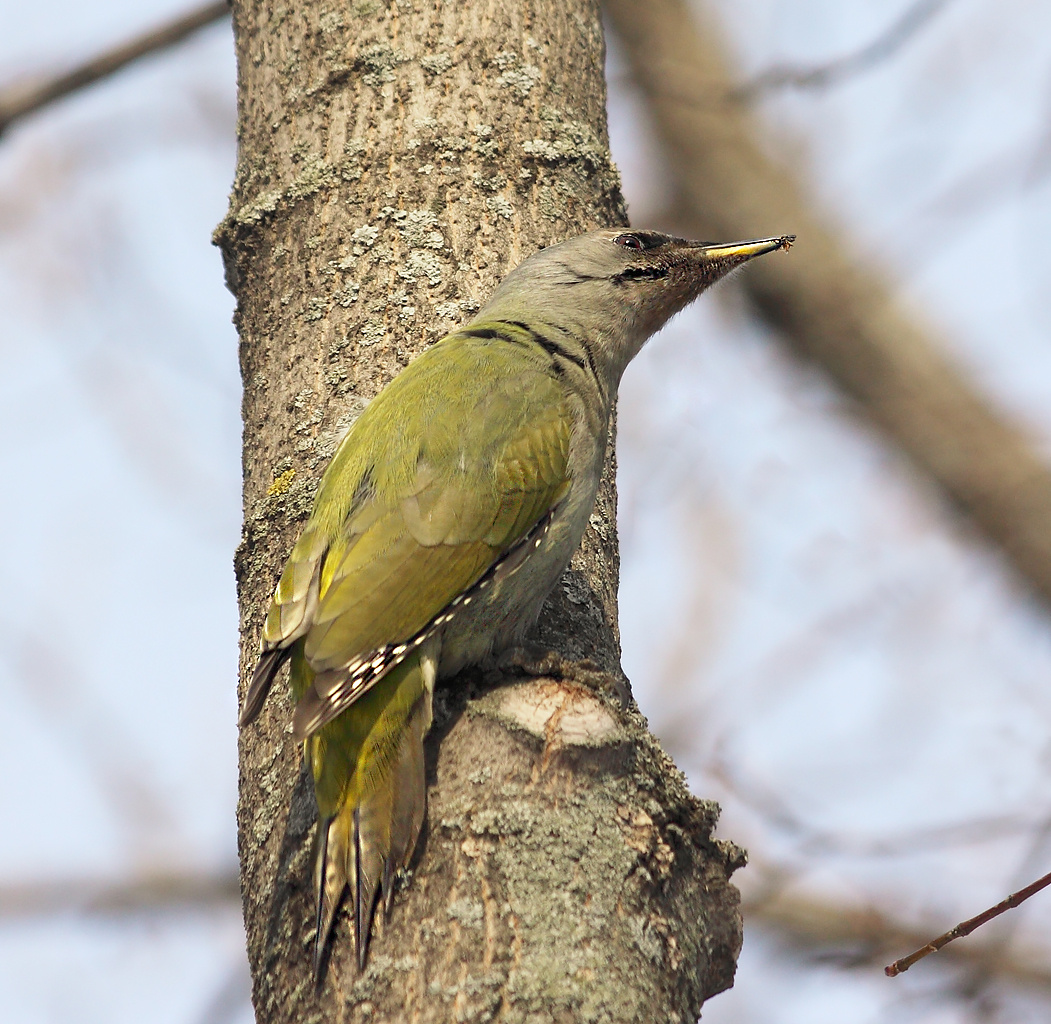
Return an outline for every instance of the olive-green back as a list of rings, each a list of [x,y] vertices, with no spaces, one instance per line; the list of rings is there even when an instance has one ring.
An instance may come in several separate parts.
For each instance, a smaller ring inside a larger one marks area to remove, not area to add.
[[[568,492],[568,461],[572,418],[563,386],[550,371],[550,360],[534,346],[460,333],[451,335],[416,359],[372,402],[348,433],[324,476],[311,517],[289,559],[267,620],[264,639],[271,646],[305,632],[305,656],[315,672],[334,671],[386,646],[411,639],[530,530]]]

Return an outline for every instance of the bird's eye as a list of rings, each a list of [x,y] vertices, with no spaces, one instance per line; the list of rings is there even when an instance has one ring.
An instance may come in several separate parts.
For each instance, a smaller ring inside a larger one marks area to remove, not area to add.
[[[613,240],[614,244],[620,245],[630,249],[643,250],[645,247],[642,241],[638,236],[631,234],[623,234],[616,236]]]

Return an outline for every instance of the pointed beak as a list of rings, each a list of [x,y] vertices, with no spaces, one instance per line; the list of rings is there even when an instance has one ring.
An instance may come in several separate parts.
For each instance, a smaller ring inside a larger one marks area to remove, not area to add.
[[[717,260],[729,260],[736,264],[742,263],[754,257],[781,249],[788,250],[796,240],[796,235],[783,235],[783,236],[723,244],[704,244],[697,246],[703,249],[706,258]]]

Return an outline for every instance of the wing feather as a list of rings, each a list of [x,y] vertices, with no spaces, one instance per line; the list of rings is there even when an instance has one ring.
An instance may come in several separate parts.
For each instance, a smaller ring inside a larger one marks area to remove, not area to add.
[[[514,549],[516,567],[525,556],[516,546],[533,533],[569,490],[569,450],[573,415],[561,382],[547,372],[546,357],[536,359],[516,345],[452,336],[422,355],[372,402],[348,434],[323,478],[313,513],[284,570],[264,631],[264,649],[284,648],[304,636],[304,655],[317,676],[300,699],[313,709],[296,715],[298,725],[309,721],[308,734],[364,694],[424,636],[444,622],[443,616]]]
[[[312,685],[297,691],[302,694],[297,704],[293,718],[293,734],[298,741],[325,734],[317,732],[365,695],[390,672],[431,639],[458,611],[491,585],[516,572],[543,541],[551,522],[555,509],[550,509],[531,531],[488,568],[482,576],[447,605],[417,634],[405,642],[385,645],[357,658],[341,669],[323,671],[314,676],[311,669]]]

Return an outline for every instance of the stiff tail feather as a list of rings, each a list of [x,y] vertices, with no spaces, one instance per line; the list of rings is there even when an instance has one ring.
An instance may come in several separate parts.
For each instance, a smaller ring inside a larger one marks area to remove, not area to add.
[[[423,740],[431,724],[433,687],[436,671],[437,651],[429,646],[419,656],[408,661],[361,701],[306,743],[312,759],[321,813],[315,875],[317,898],[317,926],[314,955],[315,980],[321,984],[326,953],[341,901],[349,894],[354,922],[356,955],[360,969],[364,969],[377,899],[382,892],[385,914],[390,910],[394,876],[408,865],[418,841],[426,810],[426,784]],[[360,739],[352,766],[332,753],[326,732],[339,730],[345,719]],[[337,806],[325,806],[323,795],[333,781],[325,773],[351,768]]]

